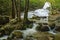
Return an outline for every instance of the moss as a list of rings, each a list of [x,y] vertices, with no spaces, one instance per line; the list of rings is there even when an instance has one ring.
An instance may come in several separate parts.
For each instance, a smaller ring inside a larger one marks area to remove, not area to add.
[[[57,33],[55,36],[55,40],[60,40],[60,33]]]
[[[7,39],[10,40],[15,38],[23,38],[23,33],[17,30],[13,31]],[[17,39],[17,40],[18,40],[19,39]]]
[[[34,34],[33,37],[34,38],[38,40],[53,40],[54,38],[54,36],[53,35],[46,32],[38,32]]]

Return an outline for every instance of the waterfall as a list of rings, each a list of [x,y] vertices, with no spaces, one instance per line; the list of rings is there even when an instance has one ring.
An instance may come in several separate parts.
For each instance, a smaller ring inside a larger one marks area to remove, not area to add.
[[[45,2],[45,6],[44,4],[43,9],[46,9],[51,6],[50,2]]]
[[[33,23],[33,28],[31,29],[37,29],[35,28],[39,25],[37,23]]]
[[[39,24],[33,23],[33,27],[29,29],[24,30],[23,33],[24,38],[28,37],[26,36],[30,36],[33,35],[36,31],[37,33],[36,28],[38,25]]]

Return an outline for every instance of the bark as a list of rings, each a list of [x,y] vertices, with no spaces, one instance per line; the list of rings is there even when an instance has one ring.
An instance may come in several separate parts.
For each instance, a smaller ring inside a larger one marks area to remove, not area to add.
[[[21,21],[21,0],[19,0],[17,1],[19,5],[17,5],[17,20],[20,21]]]
[[[27,24],[28,20],[28,14],[29,4],[29,0],[25,0],[25,9],[24,20],[23,26],[24,28],[28,27],[28,22]]]
[[[29,0],[25,0],[25,9],[24,20],[27,21],[28,19],[28,14],[29,4]]]
[[[12,12],[11,16],[12,14],[11,18],[15,18],[15,12],[16,14],[15,10],[16,12],[15,4],[15,0],[12,0]]]
[[[18,23],[18,27],[19,27],[23,26],[21,24],[21,0],[17,0],[15,4],[16,4],[16,14]]]

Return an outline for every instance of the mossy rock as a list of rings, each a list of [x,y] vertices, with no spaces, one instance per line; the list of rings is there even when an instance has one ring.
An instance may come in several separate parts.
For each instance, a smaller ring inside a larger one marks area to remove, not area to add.
[[[55,36],[55,40],[60,40],[60,33],[57,33]]]
[[[15,38],[23,38],[23,33],[22,32],[18,30],[14,30],[7,39],[9,40],[10,39],[11,40]]]
[[[54,39],[54,35],[52,34],[47,33],[49,32],[38,32],[36,33],[32,36],[38,40],[53,40]]]
[[[7,24],[9,25],[4,26],[0,28],[2,30],[4,30],[4,34],[8,35],[16,28],[14,26]]]
[[[14,31],[12,34],[17,37],[22,38],[23,34],[22,36],[23,33],[19,31]]]

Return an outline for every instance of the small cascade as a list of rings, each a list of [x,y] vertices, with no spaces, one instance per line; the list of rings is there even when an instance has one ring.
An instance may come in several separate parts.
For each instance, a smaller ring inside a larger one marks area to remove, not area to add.
[[[24,30],[23,33],[24,39],[26,36],[30,36],[33,35],[36,31],[37,33],[36,28],[38,25],[39,24],[33,23],[33,27],[30,29]]]
[[[54,29],[50,29],[52,28],[48,26],[49,30],[48,32],[55,35],[56,34],[55,32],[56,26]]]
[[[43,9],[46,9],[51,6],[50,2],[45,2],[45,6],[44,4]]]
[[[38,25],[37,23],[33,23],[33,25],[32,29],[34,29],[35,30]]]

